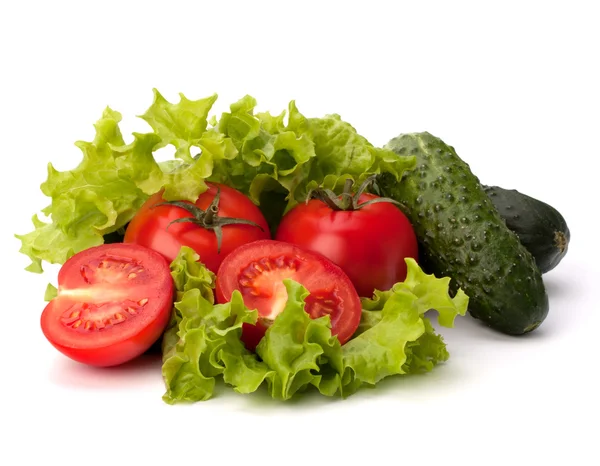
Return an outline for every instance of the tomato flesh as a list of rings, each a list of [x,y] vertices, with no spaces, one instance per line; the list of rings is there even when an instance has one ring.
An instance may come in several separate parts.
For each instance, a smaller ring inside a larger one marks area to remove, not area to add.
[[[71,257],[61,268],[58,275],[58,296],[47,304],[41,316],[41,327],[45,336],[54,347],[75,361],[96,366],[114,366],[133,359],[146,351],[161,335],[169,321],[174,295],[174,287],[168,262],[159,254],[142,246],[117,243],[103,245],[85,250]]]
[[[258,225],[238,224],[226,225],[222,227],[222,238],[220,251],[215,231],[189,222],[170,223],[185,218],[192,218],[192,214],[184,209],[173,205],[156,205],[164,202],[161,192],[155,194],[148,199],[130,222],[125,233],[124,242],[139,244],[155,250],[164,256],[169,263],[175,259],[183,245],[190,247],[198,253],[203,264],[210,270],[216,273],[221,262],[232,250],[241,245],[252,241],[270,238],[270,231],[267,222],[259,209],[250,199],[240,192],[223,184],[208,183],[208,189],[199,196],[194,205],[205,211],[208,208],[219,190],[219,216],[249,220]]]
[[[313,199],[308,202],[297,205],[284,216],[275,235],[276,240],[292,243],[309,250],[323,254],[342,268],[350,278],[360,296],[371,298],[375,289],[388,291],[395,283],[406,279],[407,268],[405,258],[410,257],[416,260],[418,256],[418,242],[411,223],[397,206],[384,202],[374,203],[353,211],[335,211],[321,200]],[[370,194],[362,194],[359,199],[359,205],[374,199],[378,196]]]
[[[360,299],[348,277],[339,267],[323,256],[303,249],[292,244],[271,240],[261,240],[239,247],[224,260],[218,272],[216,282],[216,298],[219,303],[229,302],[234,290],[240,290],[246,307],[258,310],[259,318],[256,325],[243,324],[242,339],[248,349],[254,350],[268,327],[283,310],[287,301],[287,291],[282,281],[289,278],[303,285],[310,293],[305,302],[305,310],[313,319],[329,314],[333,333],[343,345],[355,332],[359,324],[362,310]]]

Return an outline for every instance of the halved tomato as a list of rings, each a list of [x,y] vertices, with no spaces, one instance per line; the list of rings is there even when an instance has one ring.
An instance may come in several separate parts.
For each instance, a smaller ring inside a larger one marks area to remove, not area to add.
[[[96,366],[113,366],[131,360],[145,352],[161,335],[169,322],[174,296],[174,286],[168,262],[162,255],[145,247],[133,244],[114,243],[98,246],[79,252],[66,261],[58,273],[58,295],[48,303],[41,315],[41,327],[45,336],[54,347],[75,361]]]
[[[257,309],[259,317],[256,325],[243,324],[242,339],[248,349],[254,350],[269,326],[285,307],[287,300],[287,291],[282,280],[289,278],[303,285],[311,293],[306,299],[305,311],[314,319],[327,314],[331,317],[332,334],[336,335],[342,345],[355,333],[359,324],[362,310],[360,299],[350,280],[341,268],[319,253],[309,251],[292,244],[271,240],[260,240],[239,247],[224,259],[218,271],[216,281],[216,298],[219,303],[224,303],[230,300],[234,290],[240,290],[245,304],[250,309]]]

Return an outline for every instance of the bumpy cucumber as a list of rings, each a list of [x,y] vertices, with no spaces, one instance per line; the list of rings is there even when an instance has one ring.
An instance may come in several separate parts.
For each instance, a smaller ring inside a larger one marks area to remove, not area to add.
[[[548,299],[540,271],[533,257],[521,243],[517,235],[508,228],[469,166],[457,154],[453,148],[431,134],[426,132],[404,134],[390,140],[386,147],[401,156],[415,155],[417,159],[417,167],[406,174],[399,183],[384,174],[378,182],[381,194],[399,201],[414,227],[419,240],[421,266],[431,274],[451,277],[452,289],[462,288],[470,297],[469,310],[471,315],[493,328],[506,334],[519,335],[535,330],[548,315]]]
[[[564,218],[558,210],[546,203],[513,189],[506,189],[496,186],[483,186],[486,193],[504,220],[508,228],[516,233],[521,242],[534,257],[540,271],[544,274],[557,266],[567,253],[570,236],[570,231]]]

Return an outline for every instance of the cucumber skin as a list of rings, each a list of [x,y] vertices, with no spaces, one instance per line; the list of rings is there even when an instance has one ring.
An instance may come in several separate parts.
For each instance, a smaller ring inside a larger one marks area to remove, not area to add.
[[[419,241],[421,268],[435,276],[451,276],[451,288],[454,294],[459,287],[469,296],[469,314],[504,334],[519,335],[532,331],[542,323],[548,314],[549,303],[541,273],[533,257],[520,242],[516,234],[509,229],[483,189],[479,180],[471,171],[468,164],[458,156],[453,148],[428,132],[403,134],[389,141],[386,147],[401,156],[415,155],[418,163],[415,169],[405,174],[399,184],[391,176],[383,175],[378,182],[381,195],[393,198],[403,205],[403,210],[412,223]]]
[[[534,257],[540,271],[544,274],[555,268],[562,260],[567,253],[570,240],[570,231],[564,218],[558,210],[546,203],[513,189],[506,189],[496,186],[483,186],[484,190],[504,220],[508,228],[517,234],[521,242]]]

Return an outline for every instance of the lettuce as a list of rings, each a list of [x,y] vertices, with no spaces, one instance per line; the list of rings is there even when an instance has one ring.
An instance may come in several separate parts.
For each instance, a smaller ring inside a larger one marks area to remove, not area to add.
[[[32,260],[27,270],[38,273],[43,272],[42,262],[61,264],[76,252],[104,243],[106,235],[122,230],[149,196],[161,190],[166,200],[183,199],[194,201],[206,188],[206,181],[222,182],[238,189],[248,195],[259,206],[274,229],[285,210],[304,199],[311,188],[321,185],[331,188],[340,188],[347,177],[360,181],[372,174],[385,171],[399,180],[403,172],[414,167],[415,157],[398,157],[391,151],[374,147],[338,115],[328,115],[322,118],[307,118],[299,112],[294,101],[290,102],[287,123],[285,111],[275,116],[267,112],[255,112],[256,99],[245,95],[218,119],[208,117],[217,95],[197,100],[189,100],[181,93],[179,103],[170,103],[155,89],[153,104],[139,117],[150,126],[153,132],[133,134],[133,142],[126,144],[119,128],[120,114],[108,107],[95,125],[96,135],[92,142],[76,142],[84,157],[75,168],[61,172],[49,164],[47,180],[41,185],[41,190],[50,200],[49,205],[41,211],[48,220],[33,215],[33,231],[15,236],[22,241],[20,251]],[[169,145],[175,148],[174,159],[158,162],[155,156],[156,150]]]
[[[406,258],[408,276],[404,281],[396,284],[389,291],[376,291],[372,299],[362,299],[363,307],[363,314],[357,334],[343,347],[345,365],[351,373],[347,385],[351,392],[363,384],[374,385],[384,377],[397,374],[406,374],[431,370],[435,365],[448,359],[449,355],[442,337],[435,332],[429,318],[423,315],[431,309],[438,314],[438,323],[445,327],[453,327],[455,318],[459,315],[464,316],[468,306],[468,296],[460,288],[453,298],[449,293],[450,277],[437,278],[432,274],[424,273],[413,258]]]
[[[171,263],[171,273],[176,287],[176,296],[171,319],[163,336],[162,345],[163,359],[162,374],[167,389],[162,399],[169,404],[184,401],[197,401],[209,399],[213,394],[217,375],[224,375],[225,379],[234,382],[240,377],[255,390],[262,381],[267,370],[264,364],[258,363],[246,349],[240,339],[241,327],[244,322],[255,323],[257,318],[257,312],[249,310],[245,307],[240,293],[235,291],[229,303],[215,305],[213,292],[215,276],[200,261],[200,257],[192,249],[183,246],[177,258]],[[258,369],[258,385],[251,385],[255,377],[249,377],[254,364]],[[226,361],[233,367],[232,360],[240,367],[227,370]]]
[[[437,312],[439,325],[452,327],[457,316],[466,314],[468,298],[460,289],[453,298],[448,293],[449,280],[425,274],[413,259],[407,259],[408,273],[406,280],[387,291],[377,291],[372,299],[363,299],[363,313],[360,326],[353,338],[342,346],[332,333],[328,315],[314,320],[304,311],[305,299],[309,293],[302,285],[291,280],[283,280],[289,296],[286,306],[267,331],[254,353],[247,351],[240,339],[243,323],[256,323],[257,313],[245,307],[240,293],[235,292],[230,303],[213,305],[213,277],[197,260],[198,256],[184,247],[179,256],[171,265],[178,293],[171,324],[163,341],[163,375],[167,389],[163,398],[167,403],[202,401],[213,396],[217,377],[222,376],[223,382],[239,393],[251,393],[264,386],[272,398],[284,400],[312,388],[327,396],[350,396],[362,386],[373,386],[385,377],[429,371],[437,364],[447,360],[449,355],[442,337],[435,332],[426,312],[433,309]]]
[[[259,205],[266,192],[285,190],[288,209],[304,200],[311,189],[320,186],[335,190],[341,188],[348,177],[360,183],[372,174],[386,172],[399,179],[403,172],[414,167],[415,161],[414,156],[400,157],[388,150],[374,147],[349,124],[336,114],[328,115],[322,118],[308,118],[300,113],[294,100],[290,102],[288,123],[284,122],[285,113],[275,116],[267,112],[254,114],[256,102],[251,96],[247,96],[231,106],[229,113],[224,113],[219,123],[220,131],[232,139],[240,155],[233,159],[217,161],[211,179],[231,185],[246,193]]]

